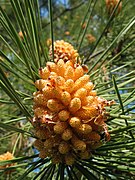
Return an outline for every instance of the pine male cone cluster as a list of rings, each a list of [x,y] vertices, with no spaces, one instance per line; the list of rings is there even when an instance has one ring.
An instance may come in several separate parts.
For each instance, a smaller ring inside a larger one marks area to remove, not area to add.
[[[109,15],[111,15],[113,11],[117,5],[119,3],[118,7],[115,14],[116,16],[119,12],[120,14],[120,12],[122,8],[122,2],[118,3],[120,2],[119,1],[121,0],[106,0],[106,4],[107,10]]]
[[[51,157],[53,163],[64,163],[68,165],[72,165],[77,158],[84,159],[90,158],[92,151],[101,145],[103,140],[103,133],[105,141],[109,141],[110,137],[106,125],[105,106],[109,106],[113,103],[99,97],[98,97],[93,84],[90,80],[89,75],[87,75],[88,68],[84,65],[81,65],[79,55],[72,45],[62,40],[54,42],[54,62],[47,62],[45,67],[39,70],[40,79],[35,82],[35,86],[39,90],[33,94],[34,98],[34,117],[32,121],[37,139],[34,144],[39,151],[39,157],[44,158]],[[50,47],[50,59],[52,59],[52,47]]]
[[[3,161],[10,160],[14,159],[14,157],[12,153],[8,152],[5,153],[0,155],[0,161]],[[4,169],[15,165],[15,163],[11,163],[13,164],[8,164],[0,166],[0,169]],[[5,174],[9,174],[13,171],[9,170],[5,172],[7,173]]]

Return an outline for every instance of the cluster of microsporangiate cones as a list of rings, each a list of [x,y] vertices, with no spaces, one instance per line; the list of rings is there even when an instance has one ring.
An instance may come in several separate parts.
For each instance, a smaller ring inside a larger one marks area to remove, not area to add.
[[[108,101],[97,96],[93,83],[90,80],[89,75],[86,74],[88,70],[87,66],[81,65],[79,55],[72,45],[62,40],[54,42],[54,62],[47,62],[45,67],[39,70],[40,79],[35,82],[35,86],[39,90],[33,94],[34,98],[34,117],[32,121],[37,139],[34,144],[39,151],[39,157],[44,158],[51,157],[53,163],[64,163],[68,165],[72,165],[77,158],[82,159],[89,159],[91,155],[93,150],[102,145],[103,137],[107,142],[109,139],[109,134],[105,123],[106,119],[105,112],[105,106],[109,106],[113,103]],[[50,47],[50,59],[52,59],[52,47]]]
[[[116,8],[117,4],[118,6],[117,10],[115,14],[116,16],[118,14],[118,12],[119,14],[122,8],[122,0],[120,3],[120,0],[106,0],[106,4],[107,10],[109,15],[111,15],[114,10]],[[119,6],[118,4],[119,3]]]
[[[14,157],[12,153],[8,152],[5,153],[0,155],[0,161],[3,161],[10,160],[14,159]],[[11,164],[2,165],[1,164],[0,169],[4,169],[15,165],[15,163],[11,163]],[[9,170],[5,172],[7,173],[5,174],[9,174],[13,171]]]

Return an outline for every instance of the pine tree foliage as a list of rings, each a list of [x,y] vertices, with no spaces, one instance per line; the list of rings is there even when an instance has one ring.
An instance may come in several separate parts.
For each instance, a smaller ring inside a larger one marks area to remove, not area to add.
[[[135,19],[134,12],[135,4],[135,0],[120,0],[111,12],[107,9],[106,0],[84,0],[80,1],[70,0],[57,1],[33,0],[0,0],[0,68],[0,142],[1,146],[0,151],[0,155],[9,151],[14,155],[14,159],[0,160],[0,176],[2,180],[7,179],[11,180],[16,179],[20,180],[24,179],[57,180],[79,179],[83,180],[88,179],[93,180],[114,179],[135,179],[135,79],[135,31],[134,33]],[[33,94],[36,90],[34,83],[39,77],[38,71],[41,67],[45,67],[46,62],[50,61],[49,54],[49,46],[56,40],[63,40],[72,44],[79,53],[83,64],[88,65],[88,73],[92,82],[94,83],[98,96],[105,98],[109,101],[114,100],[115,104],[106,108],[107,114],[107,125],[111,138],[109,142],[106,142],[104,133],[102,139],[103,145],[93,151],[92,156],[86,160],[77,159],[72,166],[61,163],[54,165],[49,157],[42,159],[38,156],[39,153],[32,144],[37,137],[34,134],[33,126],[31,124],[31,120],[34,115],[33,110]],[[123,7],[119,8],[121,2]]]

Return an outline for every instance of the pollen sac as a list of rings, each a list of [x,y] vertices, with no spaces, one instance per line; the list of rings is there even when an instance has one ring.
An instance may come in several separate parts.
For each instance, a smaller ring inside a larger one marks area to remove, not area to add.
[[[58,149],[61,154],[67,154],[69,152],[70,148],[69,144],[67,142],[63,141],[59,144],[59,145]]]
[[[95,90],[93,90],[89,92],[88,95],[91,96],[96,96],[97,94]]]
[[[47,100],[42,93],[37,94],[34,98],[34,101],[36,105],[46,106],[47,104]]]
[[[87,97],[83,98],[81,102],[82,102],[82,106],[90,106],[94,101],[94,96],[85,96]]]
[[[65,75],[64,76],[66,80],[69,79],[74,79],[74,71],[73,67],[70,66],[69,65],[65,71]]]
[[[89,81],[90,82],[88,82],[82,87],[85,88],[90,94],[91,91],[94,87],[93,83]]]
[[[51,85],[54,86],[55,84],[55,80],[57,77],[57,76],[56,72],[50,72],[50,74],[48,78],[48,80],[49,80]]]
[[[77,129],[77,131],[81,134],[88,134],[92,131],[92,127],[90,125],[86,124],[81,124]]]
[[[49,137],[53,134],[49,133],[49,132],[46,128],[42,129],[44,128],[41,128],[36,130],[35,134],[40,140],[44,140],[48,138],[51,138]]]
[[[85,106],[86,107],[82,106],[84,107],[76,112],[77,116],[81,118],[82,119],[88,119],[96,117],[98,114],[98,109],[96,107],[90,106],[91,107]]]
[[[81,88],[79,89],[74,93],[74,97],[76,97],[80,99],[84,99],[85,98],[87,94],[87,90],[85,88]]]
[[[73,91],[74,81],[72,79],[68,79],[65,83],[64,86],[64,90],[70,93]]]
[[[79,65],[79,66],[75,68],[74,75],[74,79],[75,81],[80,78],[80,77],[84,75],[84,71],[82,67],[82,66]]]
[[[55,63],[51,62],[47,62],[47,66],[50,71],[53,72],[57,72],[57,65]]]
[[[38,107],[34,109],[34,113],[36,117],[39,117],[46,114],[46,110],[42,107]]]
[[[69,108],[70,112],[74,113],[81,108],[81,100],[78,98],[73,98],[70,103]]]
[[[45,148],[50,149],[53,147],[54,142],[52,138],[48,138],[50,139],[47,139],[44,143]]]
[[[88,134],[90,135],[86,135],[85,138],[88,140],[98,142],[100,141],[101,137],[96,131],[92,131],[92,132]]]
[[[60,111],[58,114],[58,118],[59,116],[60,121],[67,121],[69,119],[69,115],[70,115],[69,111],[65,110]]]
[[[81,77],[75,81],[74,87],[74,91],[78,90],[80,88],[86,84],[89,80],[89,75],[85,75]]]
[[[61,96],[61,100],[63,104],[67,106],[67,104],[68,106],[71,101],[71,97],[70,93],[67,92],[67,91],[63,91],[65,92],[62,92]]]
[[[62,134],[67,127],[68,126],[66,122],[57,122],[56,126],[55,124],[54,127],[54,132],[57,134]]]
[[[60,59],[57,64],[58,75],[64,77],[65,71],[65,64],[63,60],[61,59]]]
[[[97,148],[102,145],[103,142],[107,142],[110,138],[105,121],[107,120],[105,107],[113,104],[113,101],[108,102],[108,101],[102,98],[98,97],[95,88],[94,90],[94,85],[90,80],[89,75],[85,74],[88,72],[88,67],[85,65],[81,65],[80,58],[78,52],[74,49],[72,45],[62,40],[54,42],[54,62],[47,62],[45,67],[39,69],[39,73],[40,79],[35,82],[35,86],[38,91],[33,93],[33,108],[34,116],[31,121],[32,124],[35,130],[35,135],[37,139],[34,144],[37,149],[38,149],[40,158],[44,158],[49,157],[52,159],[52,163],[56,164],[59,163],[64,163],[67,165],[72,165],[78,158],[83,159],[89,159],[92,153],[92,150]],[[52,58],[52,47],[50,47],[49,54],[51,60]],[[105,135],[103,138],[103,133]]]
[[[85,152],[80,152],[79,155],[81,159],[89,159],[91,157],[91,153],[87,150],[83,151]]]
[[[62,139],[66,141],[70,140],[72,137],[73,133],[71,129],[70,128],[66,128],[68,129],[65,129],[62,135]]]
[[[57,112],[63,109],[64,108],[63,105],[56,100],[54,99],[49,99],[47,103],[47,107],[53,112]]]
[[[86,143],[85,142],[81,140],[76,137],[72,137],[71,141],[73,145],[74,148],[79,151],[85,151],[86,149]]]
[[[61,76],[57,76],[57,78],[55,80],[56,86],[61,87],[59,86],[64,86],[65,82],[65,79]]]
[[[40,78],[45,79],[45,80],[49,77],[50,73],[49,69],[46,67],[44,68],[40,68],[39,71]]]
[[[50,98],[54,97],[53,88],[52,89],[51,85],[47,84],[42,90],[42,92],[44,96],[46,99],[50,99]]]
[[[42,90],[45,86],[47,83],[47,81],[42,79],[38,80],[35,82],[35,84],[36,88],[40,90]]]
[[[69,121],[70,126],[74,128],[76,128],[80,126],[81,124],[81,120],[80,119],[76,117],[72,117]]]
[[[73,165],[75,161],[75,157],[71,154],[67,154],[65,157],[65,163],[70,166],[71,165]]]

